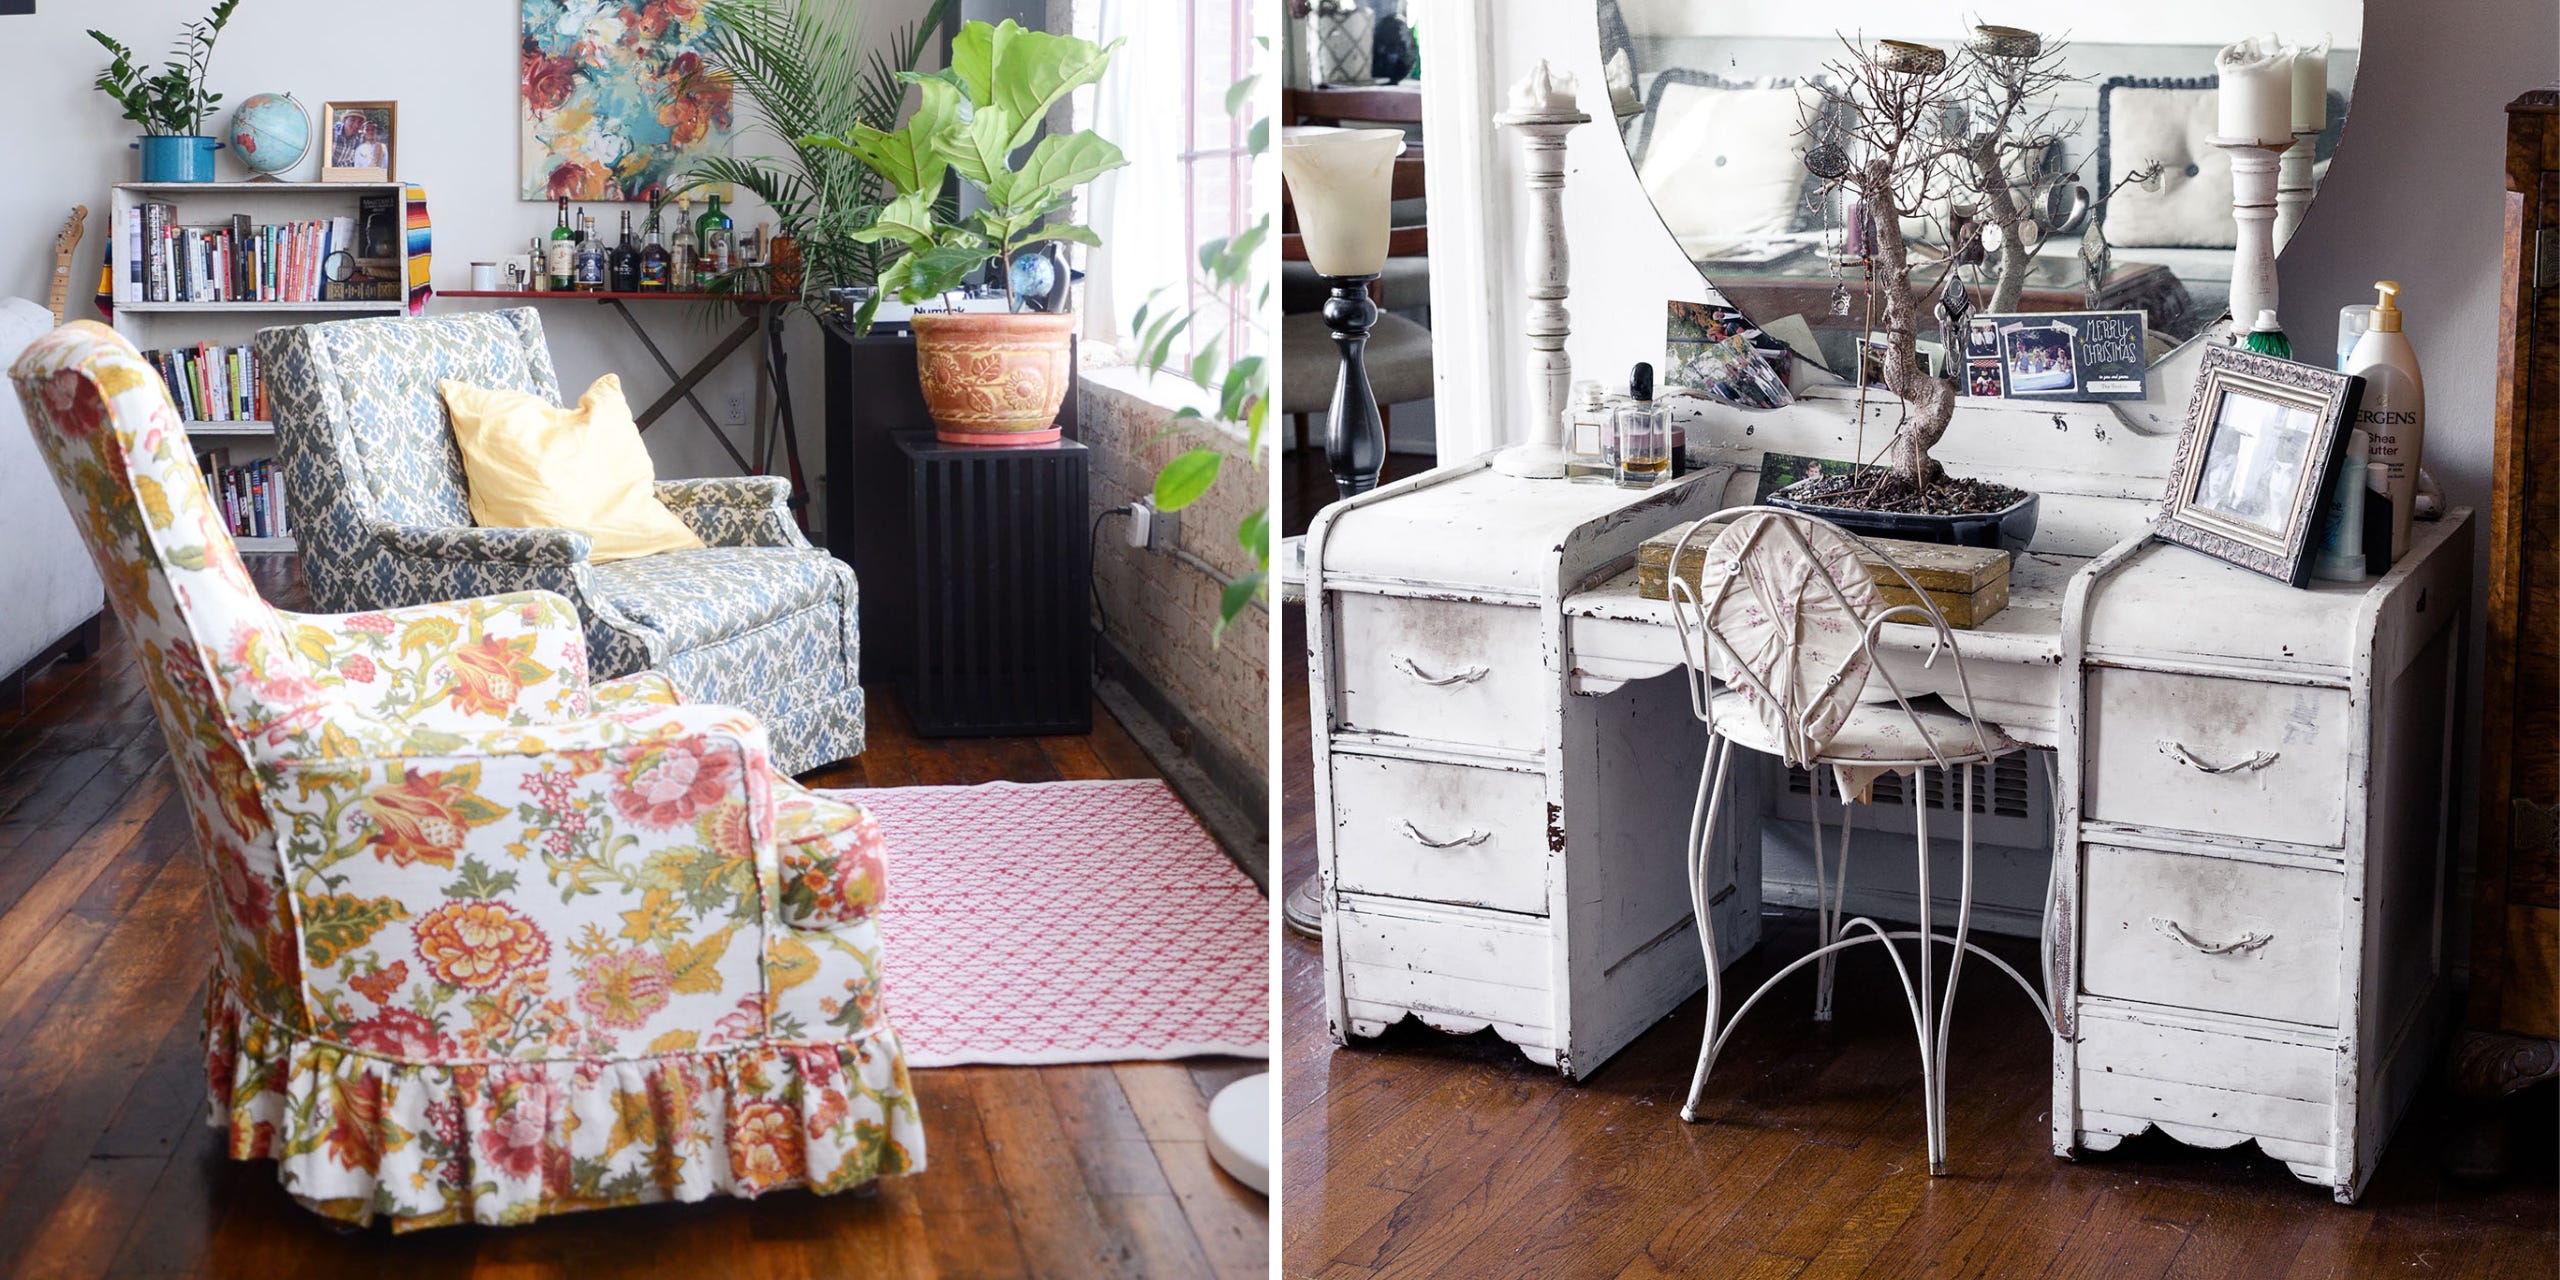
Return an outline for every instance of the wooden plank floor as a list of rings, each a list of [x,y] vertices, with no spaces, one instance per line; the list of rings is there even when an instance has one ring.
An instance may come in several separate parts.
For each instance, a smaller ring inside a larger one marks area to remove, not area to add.
[[[1337,1049],[1326,1033],[1319,946],[1291,935],[1283,941],[1283,1274],[1292,1277],[1929,1277],[2284,1278],[2391,1276],[2548,1277],[2560,1273],[2549,1106],[2521,1128],[2544,1148],[2500,1189],[2453,1184],[2438,1174],[2431,1132],[2446,1103],[2433,1088],[2403,1124],[2364,1200],[2345,1208],[2253,1150],[2190,1150],[2153,1134],[2074,1164],[2049,1153],[2049,1048],[2043,1024],[2017,990],[1986,967],[1970,965],[1953,1030],[1949,1178],[1926,1176],[1916,1050],[1888,961],[1862,948],[1843,960],[1834,1024],[1813,1025],[1809,971],[1755,1010],[1720,1062],[1698,1126],[1678,1120],[1701,1030],[1702,999],[1691,1000],[1580,1085],[1569,1085],[1488,1034],[1452,1038],[1407,1022],[1366,1047]],[[1312,874],[1314,829],[1302,608],[1283,610],[1283,885]],[[1740,992],[1757,987],[1771,955],[1794,957],[1810,946],[1810,923],[1791,914],[1736,972]],[[2034,946],[2002,945],[2007,960],[2032,969]]]
[[[0,1276],[240,1276],[279,1280],[310,1276],[589,1277],[1249,1277],[1267,1272],[1267,1204],[1214,1167],[1202,1141],[1207,1098],[1263,1063],[1229,1059],[1038,1068],[968,1067],[914,1072],[930,1143],[930,1169],[867,1198],[779,1192],[754,1202],[724,1200],[574,1214],[504,1231],[463,1225],[393,1238],[386,1227],[346,1233],[293,1204],[277,1186],[273,1162],[230,1163],[204,1118],[200,1009],[211,952],[201,867],[131,649],[112,626],[101,652],[33,679],[24,708],[0,712]],[[891,696],[873,691],[870,747],[860,759],[810,778],[816,785],[870,786],[1156,776],[1128,734],[1098,706],[1091,736],[919,741]],[[301,596],[287,560],[256,557],[263,590],[288,607]]]

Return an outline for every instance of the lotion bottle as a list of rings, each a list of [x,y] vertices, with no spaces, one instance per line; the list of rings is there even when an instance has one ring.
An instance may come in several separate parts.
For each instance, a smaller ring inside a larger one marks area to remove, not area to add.
[[[2391,559],[2395,561],[2408,549],[2424,440],[2424,393],[2420,368],[2413,348],[2402,330],[2402,314],[2395,302],[2401,286],[2391,280],[2375,284],[2379,297],[2371,313],[2369,330],[2358,340],[2345,370],[2366,380],[2354,425],[2367,433],[2371,463],[2384,468],[2387,477]],[[2389,565],[2367,565],[2369,573],[2386,572]]]

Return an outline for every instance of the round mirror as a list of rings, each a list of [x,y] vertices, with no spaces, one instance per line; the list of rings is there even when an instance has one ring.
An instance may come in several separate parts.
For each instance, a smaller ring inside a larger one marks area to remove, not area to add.
[[[1747,5],[1734,0],[1598,0],[1601,48],[1623,142],[1663,222],[1727,306],[1836,372],[1850,372],[1876,305],[1865,271],[1873,218],[1840,178],[1875,153],[1876,141],[1842,118],[1844,79],[1863,52],[1944,74],[1913,77],[1951,86],[1928,137],[1904,144],[1942,151],[1946,166],[1901,226],[1913,265],[1908,286],[1931,308],[1966,302],[1972,311],[2142,311],[2154,360],[2214,323],[2228,308],[2236,233],[2229,157],[2209,141],[2218,131],[2217,51],[2250,35],[2327,55],[2302,57],[2292,104],[2298,143],[2280,185],[2292,189],[2277,222],[2279,247],[2324,176],[2345,120],[2359,53],[2362,0],[2281,0],[2270,5],[2188,0],[2074,7],[2055,17],[2003,16],[1957,0],[1844,0],[1822,5]]]

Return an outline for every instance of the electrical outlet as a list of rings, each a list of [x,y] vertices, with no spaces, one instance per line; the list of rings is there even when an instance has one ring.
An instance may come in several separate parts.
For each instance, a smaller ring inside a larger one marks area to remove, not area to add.
[[[724,425],[735,426],[746,426],[749,421],[749,397],[746,391],[731,391],[727,396],[724,405]]]
[[[1151,552],[1168,553],[1179,545],[1181,528],[1181,511],[1153,508],[1152,499],[1145,499],[1146,504],[1152,513],[1146,545]]]

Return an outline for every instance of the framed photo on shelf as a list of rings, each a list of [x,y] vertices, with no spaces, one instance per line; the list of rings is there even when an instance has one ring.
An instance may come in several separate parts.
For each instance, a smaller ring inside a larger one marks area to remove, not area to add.
[[[325,102],[322,117],[322,142],[325,148],[320,179],[329,182],[388,182],[396,171],[397,102],[391,101]]]
[[[2228,347],[2206,349],[2155,532],[2162,538],[2300,587],[2307,583],[2329,492],[2363,388],[2363,379],[2316,366]]]

